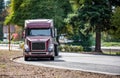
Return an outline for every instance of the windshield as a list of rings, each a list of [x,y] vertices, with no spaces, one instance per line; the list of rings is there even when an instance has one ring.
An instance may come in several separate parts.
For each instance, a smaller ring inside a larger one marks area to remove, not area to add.
[[[32,36],[50,36],[51,34],[51,33],[50,29],[30,29],[29,31],[29,35]]]

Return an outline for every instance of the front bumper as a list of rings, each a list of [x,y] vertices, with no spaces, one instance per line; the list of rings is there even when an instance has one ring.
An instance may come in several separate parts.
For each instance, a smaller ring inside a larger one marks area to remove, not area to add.
[[[40,58],[44,57],[45,58],[54,57],[54,52],[25,52],[22,54],[26,57],[31,57]]]

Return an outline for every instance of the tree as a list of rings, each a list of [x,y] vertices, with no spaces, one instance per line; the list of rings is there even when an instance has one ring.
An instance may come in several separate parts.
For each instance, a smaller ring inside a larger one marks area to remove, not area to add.
[[[58,0],[38,0],[40,1],[36,0],[11,0],[10,9],[9,15],[6,17],[5,24],[15,24],[19,26],[24,27],[24,21],[27,19],[53,19],[54,21],[54,26],[57,28],[58,32],[57,40],[59,44],[59,34],[63,33],[64,31],[63,29],[65,25],[64,20],[64,19],[71,10],[70,3],[69,5],[69,0],[62,1]]]
[[[112,27],[109,31],[109,34],[114,38],[118,40],[119,39],[120,41],[120,34],[119,36],[120,30],[120,17],[119,19],[120,15],[120,7],[118,7],[120,6],[116,7],[113,13],[111,21],[112,23]]]
[[[24,21],[27,19],[38,19],[43,18],[50,19],[54,19],[55,25],[55,27],[57,27],[59,32],[57,33],[61,33],[61,31],[60,31],[64,25],[64,21],[63,20],[66,16],[69,11],[70,11],[70,7],[69,2],[68,0],[63,1],[57,0],[11,0],[10,9],[9,15],[6,17],[5,24],[10,24],[8,23],[14,24],[18,24],[16,25],[24,27]]]
[[[4,0],[0,0],[0,15],[2,13],[4,6]]]
[[[4,0],[0,0],[0,22],[4,21],[3,20],[3,14],[2,13],[4,9]]]
[[[3,36],[3,23],[4,17],[3,13],[4,9],[4,0],[0,0],[0,40],[2,40]]]
[[[90,32],[94,32],[96,33],[96,37],[95,50],[97,52],[101,52],[101,32],[104,31],[108,31],[106,30],[110,29],[110,24],[111,12],[111,8],[108,0],[98,0],[100,1],[96,0],[72,0],[70,1],[75,1],[76,5],[79,6],[76,10],[76,11],[74,14],[76,15],[71,18],[71,24],[75,25],[76,24],[78,26],[79,30],[83,31],[84,33],[89,34]]]
[[[66,28],[69,29],[68,35],[72,35],[69,37],[71,38],[75,41],[73,42],[76,43],[78,45],[82,45],[85,52],[86,51],[90,51],[90,48],[92,44],[91,37],[91,33],[87,34],[86,35],[85,28],[86,27],[80,27],[80,25],[83,26],[83,25],[80,20],[78,16],[78,11],[77,13],[78,9],[82,6],[83,1],[81,0],[70,0],[70,2],[72,6],[73,13],[69,14],[67,18],[66,20],[65,18],[65,22],[68,24],[66,25],[70,28]],[[70,30],[71,28],[71,32]]]

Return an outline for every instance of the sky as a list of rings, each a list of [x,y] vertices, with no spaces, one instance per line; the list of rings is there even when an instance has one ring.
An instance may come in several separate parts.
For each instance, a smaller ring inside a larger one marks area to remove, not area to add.
[[[5,5],[6,7],[6,2],[10,0],[4,0],[5,1]]]
[[[3,0],[6,1],[10,1],[8,0]]]

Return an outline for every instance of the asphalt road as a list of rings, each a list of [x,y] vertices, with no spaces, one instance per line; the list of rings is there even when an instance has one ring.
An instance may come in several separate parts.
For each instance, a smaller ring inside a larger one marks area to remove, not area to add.
[[[78,70],[92,72],[98,73],[109,74],[116,75],[120,75],[120,56],[115,56],[99,55],[85,54],[71,53],[60,53],[60,56],[55,58],[55,61],[44,60],[42,59],[35,61],[36,60],[32,61],[24,61],[22,56],[22,58],[19,58],[14,60],[15,62],[27,64],[39,66],[51,67],[63,69]]]

